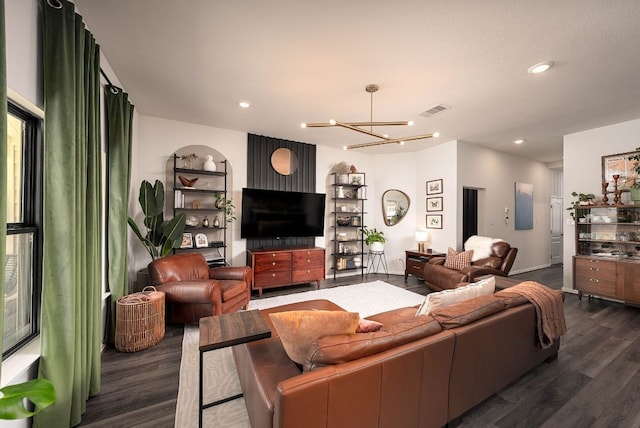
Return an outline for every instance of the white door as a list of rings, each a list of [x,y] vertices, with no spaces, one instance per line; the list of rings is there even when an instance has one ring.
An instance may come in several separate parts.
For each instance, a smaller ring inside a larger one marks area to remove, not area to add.
[[[551,217],[551,237],[550,260],[551,265],[555,264],[562,263],[563,249],[563,220],[562,216],[563,210],[563,199],[559,197],[551,197],[550,215]]]

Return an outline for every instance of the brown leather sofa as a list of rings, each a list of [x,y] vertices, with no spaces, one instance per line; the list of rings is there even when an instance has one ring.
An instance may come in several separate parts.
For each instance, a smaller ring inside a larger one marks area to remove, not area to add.
[[[486,275],[496,275],[506,277],[511,269],[515,260],[518,249],[503,241],[492,244],[492,251],[490,256],[471,263],[471,266],[466,267],[461,270],[456,270],[450,269],[444,266],[446,257],[433,257],[425,264],[424,271],[424,275],[425,285],[433,291],[441,291],[445,289],[452,289],[470,282],[475,282],[478,277]]]
[[[499,292],[469,301],[436,310],[432,315],[415,316],[416,307],[403,308],[368,317],[384,324],[383,330],[373,333],[327,336],[314,342],[303,368],[288,358],[274,328],[272,338],[235,346],[233,352],[251,425],[255,427],[306,428],[349,427],[440,427],[455,419],[502,389],[542,362],[555,359],[559,348],[559,339],[549,348],[543,349],[537,345],[536,310],[525,298],[509,298]],[[304,309],[341,310],[334,304],[325,300],[316,300],[282,306],[261,311],[270,325],[269,313]]]
[[[252,271],[250,267],[221,267],[209,268],[204,256],[199,253],[186,253],[167,256],[153,261],[147,266],[151,283],[158,290],[166,293],[166,315],[168,323],[199,323],[199,318],[233,312],[245,308],[250,299]]]

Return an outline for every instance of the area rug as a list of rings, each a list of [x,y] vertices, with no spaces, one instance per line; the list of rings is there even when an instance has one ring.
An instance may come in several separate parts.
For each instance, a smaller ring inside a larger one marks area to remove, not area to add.
[[[349,311],[359,312],[362,317],[401,307],[420,305],[425,297],[381,281],[374,282],[330,288],[254,300],[250,302],[249,309],[261,309],[296,302],[317,299],[327,299]],[[184,332],[178,397],[177,401],[175,423],[176,428],[198,427],[198,362],[199,358],[198,343],[199,339],[198,326],[186,326]],[[242,392],[230,348],[224,348],[219,350],[211,351],[204,354],[204,402],[207,403]],[[203,427],[250,428],[244,400],[240,398],[205,410]]]

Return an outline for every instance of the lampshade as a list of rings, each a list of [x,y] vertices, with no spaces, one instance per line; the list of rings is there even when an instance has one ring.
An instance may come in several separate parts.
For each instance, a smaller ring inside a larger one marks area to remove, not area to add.
[[[427,231],[416,231],[415,234],[415,240],[418,242],[427,242],[429,239],[429,232]]]
[[[416,231],[415,234],[415,239],[418,243],[418,251],[421,252],[425,252],[425,242],[428,242],[429,239],[429,235],[428,231]]]

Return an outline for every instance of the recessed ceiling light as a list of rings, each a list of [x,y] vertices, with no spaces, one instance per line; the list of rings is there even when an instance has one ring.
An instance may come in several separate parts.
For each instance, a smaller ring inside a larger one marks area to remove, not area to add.
[[[247,101],[241,101],[237,104],[242,108],[246,108],[244,109],[251,107],[251,103]]]
[[[532,74],[536,74],[541,73],[546,71],[554,65],[553,61],[545,61],[547,62],[542,62],[534,65],[532,66],[528,69],[528,73]]]
[[[521,144],[525,141],[522,139],[518,139],[513,141],[515,145],[516,144]]]

